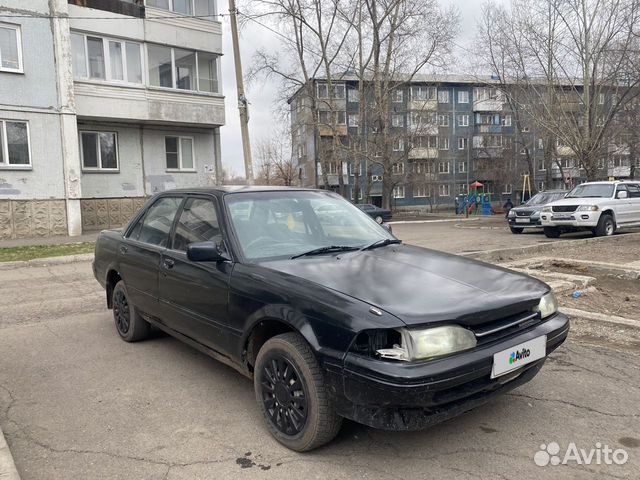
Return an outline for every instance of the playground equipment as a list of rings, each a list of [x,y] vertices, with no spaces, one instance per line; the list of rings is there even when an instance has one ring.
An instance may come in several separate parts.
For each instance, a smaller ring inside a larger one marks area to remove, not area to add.
[[[456,213],[463,214],[467,211],[469,215],[480,215],[489,216],[494,214],[491,201],[491,193],[485,193],[483,184],[477,181],[469,185],[469,194],[462,197],[462,201],[458,202],[458,206],[456,208]]]

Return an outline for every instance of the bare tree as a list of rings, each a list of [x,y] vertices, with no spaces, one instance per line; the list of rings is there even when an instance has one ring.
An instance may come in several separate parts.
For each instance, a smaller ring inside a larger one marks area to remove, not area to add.
[[[272,132],[260,140],[257,147],[257,153],[259,169],[258,168],[259,175],[257,179],[260,183],[268,185],[276,185],[291,186],[295,185],[297,178],[297,170],[290,147],[291,142],[290,131],[286,122],[279,127],[275,127]]]
[[[512,0],[507,8],[490,1],[485,7],[479,34],[479,53],[498,78],[517,119],[530,119],[543,134],[546,160],[568,154],[575,157],[589,180],[597,178],[599,166],[608,149],[607,142],[618,114],[632,97],[636,95],[639,80],[637,56],[634,52],[636,38],[634,30],[639,20],[640,6],[637,0]]]

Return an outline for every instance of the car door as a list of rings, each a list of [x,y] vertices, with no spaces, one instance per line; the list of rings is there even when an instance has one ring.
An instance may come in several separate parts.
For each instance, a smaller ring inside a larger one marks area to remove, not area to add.
[[[631,206],[628,189],[626,184],[618,184],[614,198],[613,203],[615,207],[616,217],[616,221],[618,225],[623,225],[629,223],[632,216],[631,210]],[[620,198],[620,192],[626,192],[628,198]]]
[[[159,300],[162,308],[166,310],[167,326],[198,342],[223,353],[228,353],[232,344],[228,318],[228,297],[229,281],[233,266],[232,261],[204,262],[192,262],[187,257],[186,250],[190,243],[209,241],[217,242],[224,251],[224,239],[219,220],[219,209],[215,197],[207,196],[190,196],[186,200],[179,213],[172,235],[170,247],[162,253],[160,264],[159,287]]]
[[[155,317],[160,313],[158,306],[158,276],[161,254],[166,248],[174,219],[183,199],[181,196],[164,196],[157,199],[138,220],[136,224],[132,227],[119,247],[118,260],[120,274],[126,285],[131,301],[142,312]]]
[[[627,189],[629,193],[629,197],[630,223],[640,223],[640,184],[635,183],[633,184],[627,184]]]

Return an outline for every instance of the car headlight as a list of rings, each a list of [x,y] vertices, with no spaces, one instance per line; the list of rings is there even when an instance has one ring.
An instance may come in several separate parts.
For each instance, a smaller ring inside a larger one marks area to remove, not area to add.
[[[551,291],[541,298],[539,303],[534,309],[534,311],[540,312],[542,320],[543,319],[550,316],[554,314],[558,311],[558,305],[556,297],[554,293]]]
[[[552,207],[550,206],[546,206],[542,208],[542,212],[548,212],[548,213],[552,212]]]
[[[577,209],[577,211],[598,211],[599,209],[600,208],[596,205],[580,205]]]
[[[474,348],[477,343],[476,338],[473,332],[460,326],[443,326],[418,330],[399,329],[402,344],[384,349],[378,349],[377,353],[383,358],[388,358],[405,361],[423,360]]]
[[[514,210],[510,210],[508,213],[509,218],[510,217],[514,217],[516,216],[516,212]]]

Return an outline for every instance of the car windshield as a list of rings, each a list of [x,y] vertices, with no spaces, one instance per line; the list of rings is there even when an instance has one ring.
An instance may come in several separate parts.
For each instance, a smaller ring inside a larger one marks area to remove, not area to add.
[[[244,255],[250,261],[289,258],[324,247],[333,247],[330,251],[338,251],[342,246],[346,250],[364,247],[381,240],[396,238],[367,215],[339,195],[329,192],[307,191],[274,191],[268,192],[235,193],[225,196],[225,202],[228,208],[231,223]]]
[[[613,196],[614,186],[613,184],[582,184],[573,189],[565,198],[610,198]]]
[[[540,192],[527,201],[525,205],[529,206],[540,205],[545,205],[552,202],[560,199],[564,197],[565,192]]]

